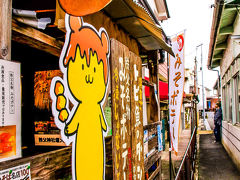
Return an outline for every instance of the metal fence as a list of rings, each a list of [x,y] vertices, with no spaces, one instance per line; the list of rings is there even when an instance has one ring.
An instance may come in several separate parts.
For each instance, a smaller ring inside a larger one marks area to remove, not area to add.
[[[197,152],[197,143],[196,138],[197,130],[196,126],[195,126],[192,132],[192,134],[186,150],[183,158],[176,176],[175,180],[190,180],[194,179],[195,165],[196,156]]]

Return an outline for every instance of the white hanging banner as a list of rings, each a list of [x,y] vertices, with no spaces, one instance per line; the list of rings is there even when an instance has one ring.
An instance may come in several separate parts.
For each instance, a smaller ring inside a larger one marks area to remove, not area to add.
[[[181,110],[183,97],[184,85],[184,33],[181,33],[172,39],[172,48],[175,55],[175,57],[171,56],[170,55],[169,66],[169,107],[170,133],[171,139],[172,149],[176,155],[178,151],[179,133],[180,122],[181,114]]]

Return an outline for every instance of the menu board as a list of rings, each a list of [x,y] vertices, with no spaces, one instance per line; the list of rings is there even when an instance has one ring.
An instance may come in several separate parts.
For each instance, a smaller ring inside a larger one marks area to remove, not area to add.
[[[20,71],[20,63],[0,59],[0,117],[0,162],[17,158],[21,157],[21,94]]]

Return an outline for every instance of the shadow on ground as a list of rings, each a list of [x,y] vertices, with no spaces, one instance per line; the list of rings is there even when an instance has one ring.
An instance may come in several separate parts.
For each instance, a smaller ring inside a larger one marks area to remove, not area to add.
[[[200,143],[199,156],[199,179],[202,180],[235,180],[240,179],[240,173],[225,150],[221,143],[218,142],[214,143],[215,138],[213,134],[201,134],[200,136],[200,140],[199,145]]]

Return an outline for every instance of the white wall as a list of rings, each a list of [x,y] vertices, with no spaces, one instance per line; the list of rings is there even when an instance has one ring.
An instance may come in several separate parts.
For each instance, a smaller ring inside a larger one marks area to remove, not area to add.
[[[231,123],[227,123],[226,121],[223,121],[222,126],[222,143],[230,156],[235,164],[236,164],[239,169],[240,169],[240,127],[233,126]]]
[[[228,123],[227,121],[223,121],[222,124],[222,142],[229,155],[240,170],[240,127],[233,125],[235,123]],[[228,42],[227,48],[224,53],[223,58],[220,63],[221,75],[221,77],[223,77],[227,71],[229,67],[233,61],[236,55],[240,54],[240,46],[235,42],[237,41],[230,38],[229,38],[227,42]],[[240,33],[240,19],[238,14],[234,24],[234,31],[233,35],[239,35]],[[226,83],[229,79],[232,83],[232,74],[228,75],[230,76],[224,76],[228,78],[226,78],[222,79],[222,85],[223,87]],[[235,109],[233,104],[233,108],[232,112],[233,116],[232,119],[234,120]],[[228,112],[223,111],[224,115]],[[225,101],[226,97],[223,97],[224,102]],[[224,94],[221,95],[224,96]],[[228,96],[228,95],[229,94],[225,95]]]

